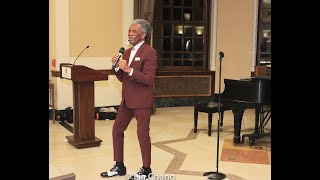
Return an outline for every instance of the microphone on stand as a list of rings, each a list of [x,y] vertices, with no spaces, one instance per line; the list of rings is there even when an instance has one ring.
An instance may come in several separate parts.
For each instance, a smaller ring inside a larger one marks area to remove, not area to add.
[[[220,58],[219,59],[221,62],[223,57],[224,57],[224,54],[221,50],[219,53]]]
[[[85,47],[87,48],[84,48],[81,52],[76,58],[74,61],[73,65],[75,65],[75,63],[76,61],[83,52],[85,50],[90,47],[88,46]]]
[[[112,66],[113,70],[116,66],[122,55],[125,50],[125,48],[123,47],[121,47],[117,56],[117,58],[113,64]]]
[[[202,175],[205,176],[212,174],[212,176],[210,177],[208,177],[208,179],[213,180],[218,180],[225,179],[226,175],[223,173],[219,172],[219,167],[218,169],[219,163],[219,146],[220,132],[221,120],[222,116],[221,109],[221,101],[220,97],[221,91],[221,71],[222,67],[221,65],[222,59],[224,56],[224,54],[221,50],[219,53],[220,59],[219,57],[220,62],[219,75],[219,86],[218,103],[218,112],[219,112],[217,136],[217,146],[216,167],[216,172],[212,171],[210,172],[206,172]]]

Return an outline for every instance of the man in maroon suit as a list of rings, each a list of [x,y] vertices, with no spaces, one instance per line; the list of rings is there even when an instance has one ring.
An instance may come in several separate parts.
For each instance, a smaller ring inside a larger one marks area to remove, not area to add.
[[[128,40],[132,47],[124,51],[123,55],[115,66],[115,74],[119,81],[122,82],[122,98],[114,124],[112,132],[114,160],[116,163],[110,171],[102,172],[101,177],[111,177],[117,175],[121,176],[126,175],[126,168],[124,165],[123,151],[124,141],[124,132],[128,126],[133,117],[135,117],[137,121],[137,134],[138,138],[143,162],[143,166],[135,176],[140,178],[147,177],[153,174],[150,167],[151,163],[151,142],[149,134],[150,118],[153,106],[153,85],[155,80],[155,76],[157,64],[157,51],[144,42],[150,38],[151,26],[145,19],[135,19],[132,23],[128,31]],[[112,58],[112,65],[117,60],[117,55]],[[134,179],[133,175],[130,179]]]

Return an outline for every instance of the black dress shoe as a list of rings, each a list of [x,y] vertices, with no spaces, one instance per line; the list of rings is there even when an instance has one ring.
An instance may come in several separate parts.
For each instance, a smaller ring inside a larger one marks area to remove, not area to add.
[[[101,176],[104,177],[112,177],[117,175],[122,176],[126,175],[126,169],[125,165],[123,168],[120,168],[115,165],[114,164],[113,168],[110,169],[110,171],[106,171],[101,173]]]
[[[135,175],[131,176],[132,177],[128,180],[142,180],[149,179],[152,175],[152,171],[150,168],[149,170],[142,168],[140,168],[139,173],[138,171]]]

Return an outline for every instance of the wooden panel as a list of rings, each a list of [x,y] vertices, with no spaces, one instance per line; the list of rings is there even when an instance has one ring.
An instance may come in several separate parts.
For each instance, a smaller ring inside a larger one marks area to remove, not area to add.
[[[49,80],[49,107],[53,108],[52,109],[52,116],[53,124],[55,124],[55,97],[54,84],[53,82]]]
[[[178,76],[156,76],[155,83],[155,91],[154,96],[157,97],[173,97],[204,96],[211,96],[212,90],[212,76],[210,75],[182,75]]]
[[[260,76],[267,76],[268,75],[268,71],[267,66],[255,66],[255,77]]]

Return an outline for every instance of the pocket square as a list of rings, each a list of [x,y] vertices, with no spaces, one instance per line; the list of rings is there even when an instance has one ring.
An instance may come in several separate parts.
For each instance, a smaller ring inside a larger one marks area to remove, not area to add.
[[[135,57],[134,61],[140,61],[140,57]]]

